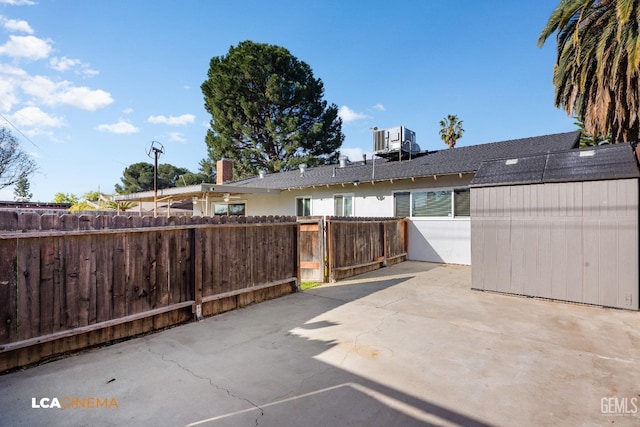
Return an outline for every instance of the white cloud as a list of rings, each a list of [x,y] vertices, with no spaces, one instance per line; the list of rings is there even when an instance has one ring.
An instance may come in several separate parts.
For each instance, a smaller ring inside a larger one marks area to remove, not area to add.
[[[54,70],[62,72],[66,71],[80,64],[80,60],[67,58],[68,57],[64,56],[60,58],[58,57],[54,57],[50,59],[50,65]]]
[[[25,58],[34,60],[47,58],[52,49],[50,40],[45,40],[32,36],[20,36],[10,35],[9,40],[4,45],[0,46],[0,54],[16,58]]]
[[[34,76],[26,79],[21,83],[23,91],[27,94],[32,96],[46,105],[54,106],[60,104],[73,106],[84,110],[93,111],[111,104],[114,100],[109,93],[100,89],[94,90],[87,87],[74,87],[70,81],[55,82],[46,77],[40,76]]]
[[[54,57],[50,59],[50,64],[51,68],[57,71],[62,72],[68,71],[72,69],[75,69],[76,74],[86,75],[84,76],[92,77],[100,73],[95,70],[91,69],[89,65],[84,63],[78,59],[71,59],[64,56],[62,57]]]
[[[373,106],[373,108],[374,110],[379,111],[386,111],[386,109],[383,104],[379,103],[378,103]]]
[[[25,135],[26,135],[31,138],[38,136],[46,136],[50,139],[55,142],[59,142],[59,141],[55,136],[53,131],[36,128],[32,129],[27,129],[24,131]]]
[[[27,21],[21,20],[8,19],[0,14],[0,22],[8,32],[23,32],[29,34],[33,34],[33,30],[30,26]]]
[[[14,83],[9,80],[4,79],[0,79],[0,112],[7,112],[11,111],[12,107],[20,101],[14,91],[15,86]]]
[[[91,68],[87,65],[86,64],[82,64],[81,69],[76,72],[87,77],[93,77],[99,74],[100,72]]]
[[[99,125],[96,129],[100,131],[118,134],[131,134],[139,132],[140,129],[136,127],[128,122],[121,119],[115,124],[103,124]]]
[[[95,90],[85,87],[73,87],[58,94],[59,103],[74,106],[89,111],[93,111],[106,106],[112,103],[113,99],[109,93],[100,89]]]
[[[178,132],[169,132],[168,134],[169,140],[175,142],[186,143],[187,141],[186,137],[185,139],[182,133]]]
[[[28,106],[30,107],[25,107],[17,111],[11,115],[13,121],[17,126],[26,127],[49,128],[57,128],[65,126],[65,122],[62,118],[50,115],[46,113],[39,108],[34,106]]]
[[[19,82],[27,76],[27,73],[22,69],[6,64],[0,64],[0,112],[9,112],[13,109],[14,105],[19,103],[18,91],[19,87]]]
[[[130,114],[134,112],[133,108],[132,108],[128,107],[130,108],[125,108],[122,112],[125,114]]]
[[[24,77],[28,75],[26,71],[20,68],[16,67],[6,64],[1,64],[0,62],[0,74],[1,74],[18,77]]]
[[[0,4],[17,5],[15,6],[26,5],[33,5],[37,4],[37,3],[31,0],[0,0]]]
[[[344,124],[348,123],[367,118],[369,117],[366,114],[357,112],[349,108],[349,107],[345,105],[340,108],[338,113]]]
[[[162,115],[156,116],[151,116],[146,120],[150,123],[155,124],[164,124],[168,125],[177,126],[189,124],[194,122],[195,116],[191,114],[185,114],[176,117],[172,116],[167,117]]]

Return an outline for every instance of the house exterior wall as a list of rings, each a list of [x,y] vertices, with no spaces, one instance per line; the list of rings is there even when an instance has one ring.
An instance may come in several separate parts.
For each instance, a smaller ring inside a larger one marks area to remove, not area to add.
[[[311,216],[334,216],[334,195],[353,195],[353,216],[364,217],[394,217],[394,193],[415,190],[449,190],[468,187],[473,174],[464,174],[460,177],[459,175],[424,178],[412,180],[408,179],[372,183],[367,182],[357,185],[349,184],[335,186],[285,190],[278,194],[247,194],[232,201],[235,203],[246,202],[246,215],[254,216],[271,215],[296,215],[296,197],[311,197]],[[442,263],[471,264],[471,246],[470,217],[453,218],[441,217],[434,218],[412,217],[409,222],[409,238],[408,259]]]
[[[409,223],[409,243],[408,258],[412,260],[421,261],[469,265],[471,264],[471,229],[469,219],[437,220],[412,219]]]
[[[472,288],[612,307],[638,310],[639,287],[638,240],[638,179],[632,179],[471,188],[471,234]]]

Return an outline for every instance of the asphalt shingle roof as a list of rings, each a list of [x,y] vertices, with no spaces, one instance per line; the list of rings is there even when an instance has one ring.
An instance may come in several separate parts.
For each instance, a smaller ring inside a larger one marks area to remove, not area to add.
[[[435,151],[419,157],[403,161],[376,159],[374,172],[373,160],[368,160],[366,165],[362,161],[351,163],[342,169],[337,165],[326,165],[307,169],[302,175],[299,170],[268,174],[263,178],[256,177],[238,181],[231,184],[237,186],[283,189],[347,183],[385,180],[476,172],[483,161],[504,158],[515,158],[567,150],[577,147],[579,132],[563,133],[518,139]]]
[[[528,156],[511,159],[489,160],[482,163],[471,183],[475,187],[486,186],[585,181],[610,179],[639,178],[640,172],[634,152],[629,143],[625,143],[549,153],[544,155]]]

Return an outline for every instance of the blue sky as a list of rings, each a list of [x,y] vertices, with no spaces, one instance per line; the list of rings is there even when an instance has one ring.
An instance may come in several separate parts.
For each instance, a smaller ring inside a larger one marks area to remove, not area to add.
[[[315,76],[323,80],[326,100],[340,107],[345,137],[342,152],[359,161],[363,152],[372,153],[371,127],[386,128],[403,125],[416,132],[421,149],[446,149],[439,137],[439,121],[450,113],[462,118],[465,131],[460,146],[575,130],[572,119],[553,105],[552,75],[556,47],[551,39],[543,49],[537,47],[537,37],[559,0],[368,1],[313,1],[91,0],[0,0],[0,113],[21,131],[21,135],[0,116],[0,126],[9,127],[40,166],[30,183],[34,201],[50,201],[57,192],[81,194],[97,190],[111,194],[127,165],[150,160],[145,153],[152,140],[161,141],[166,151],[159,161],[197,171],[200,159],[206,157],[205,136],[210,117],[204,109],[200,86],[206,78],[210,57],[225,55],[230,47],[244,40],[280,45],[311,66]],[[0,200],[13,200],[13,188],[0,190]]]

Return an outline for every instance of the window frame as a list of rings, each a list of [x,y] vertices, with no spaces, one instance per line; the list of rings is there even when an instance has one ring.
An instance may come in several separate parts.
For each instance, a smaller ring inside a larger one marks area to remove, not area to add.
[[[309,194],[308,196],[297,196],[295,200],[295,208],[296,216],[312,216],[312,198]],[[300,215],[298,212],[298,204],[300,200],[306,200],[308,199],[309,201],[309,214],[307,215]]]
[[[228,201],[230,202],[214,202],[213,205],[213,216],[246,216],[246,205],[247,205],[245,201],[239,202],[234,202]],[[242,205],[244,206],[243,210],[244,214],[230,214],[229,211],[229,206],[231,205]],[[226,206],[227,208],[227,212],[226,214],[216,213],[216,207],[219,206]]]
[[[470,213],[468,216],[464,215],[455,215],[456,209],[456,191],[470,191],[470,187],[445,187],[441,188],[419,188],[393,191],[394,199],[394,216],[396,213],[396,205],[395,194],[400,193],[410,193],[409,206],[410,215],[407,218],[418,220],[433,220],[437,221],[442,220],[447,220],[466,221],[470,220]],[[428,193],[430,192],[448,192],[450,195],[450,215],[444,216],[414,216],[414,198],[416,193]],[[471,210],[469,206],[469,214]],[[469,198],[469,203],[470,205],[470,196]]]
[[[412,212],[412,191],[410,190],[404,190],[402,191],[395,191],[392,193],[393,199],[393,209],[394,217],[400,217],[411,218]],[[397,208],[397,200],[396,195],[407,195],[409,196],[408,203],[408,215],[398,215]]]
[[[334,216],[341,217],[355,217],[355,198],[354,193],[337,193],[333,195],[333,206]],[[351,212],[348,216],[344,214],[344,198],[348,196],[351,200]],[[343,199],[342,206],[342,213],[337,215],[336,208],[336,201],[339,196]]]

